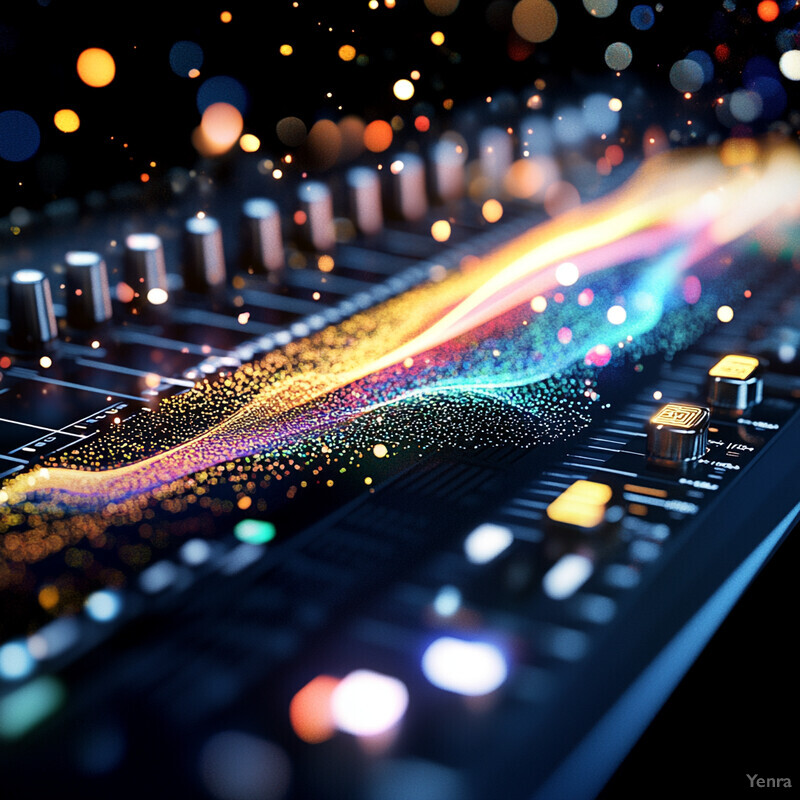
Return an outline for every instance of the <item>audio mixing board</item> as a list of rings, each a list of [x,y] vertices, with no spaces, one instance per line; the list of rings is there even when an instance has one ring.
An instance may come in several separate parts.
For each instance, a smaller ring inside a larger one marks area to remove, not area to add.
[[[454,117],[418,106],[403,119],[280,120],[278,157],[243,132],[236,80],[212,85],[193,141],[195,163],[142,173],[135,186],[109,179],[108,190],[7,211],[0,260],[0,773],[12,796],[202,797],[211,800],[594,799],[767,560],[800,520],[800,200],[800,150],[784,123],[760,127],[742,103],[758,94],[766,120],[778,79],[760,63],[756,83],[718,101],[735,116],[726,133],[694,142],[642,111],[641,96],[594,89],[552,104],[544,80],[466,105]],[[508,58],[523,62],[557,30],[553,3],[515,3]],[[25,119],[0,115],[0,156],[24,163]],[[697,53],[669,75],[675,90],[692,84],[708,65]],[[183,40],[169,59],[176,75],[203,59]],[[104,57],[77,70],[85,85],[102,87]],[[638,32],[652,27],[653,8],[637,5],[629,21]],[[444,21],[460,4],[425,0],[429,17]],[[626,53],[614,44],[604,59],[619,79]],[[585,1],[588,16],[609,17],[618,4]],[[414,94],[414,75],[393,88],[397,103]],[[796,81],[793,57],[781,59],[782,81]],[[341,43],[338,60],[356,61],[358,49]],[[388,0],[371,11],[402,13]]]

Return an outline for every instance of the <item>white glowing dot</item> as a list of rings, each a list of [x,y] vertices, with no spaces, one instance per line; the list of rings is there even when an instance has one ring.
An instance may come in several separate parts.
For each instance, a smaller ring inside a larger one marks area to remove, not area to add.
[[[577,266],[571,262],[565,262],[556,267],[555,275],[557,282],[563,286],[570,286],[576,283],[579,277],[579,271]]]
[[[544,575],[542,585],[546,594],[553,599],[560,600],[571,596],[586,582],[593,572],[593,562],[585,556],[578,554],[568,554],[561,557]]]
[[[618,98],[611,98],[608,103],[608,108],[613,112],[619,112],[622,108],[622,101]]]
[[[53,363],[51,358],[47,356],[42,356],[39,360],[40,366],[45,369],[49,368]]]
[[[0,676],[7,679],[13,680],[17,680],[25,677],[32,672],[34,665],[34,660],[26,646],[24,644],[16,642],[10,642],[0,647]]]
[[[493,560],[510,546],[514,538],[512,532],[506,527],[490,523],[483,523],[476,528],[464,539],[464,551],[469,561],[474,564],[485,564]]]
[[[794,81],[800,81],[800,50],[790,50],[782,54],[779,60],[779,67],[782,74],[788,79]]]
[[[406,79],[401,79],[396,81],[393,87],[393,92],[396,97],[401,100],[407,100],[413,97],[415,89],[412,82]]]
[[[730,306],[726,305],[721,305],[717,310],[717,317],[721,322],[726,323],[730,322],[734,316],[734,311]]]
[[[339,730],[359,736],[369,736],[381,734],[393,728],[403,717],[408,705],[408,691],[404,683],[393,677],[368,670],[357,670],[349,674],[338,683],[331,696],[331,712],[335,725]]]
[[[619,305],[612,305],[607,312],[607,318],[610,323],[614,325],[619,325],[625,322],[627,315],[625,308]]]
[[[168,299],[168,295],[167,291],[159,287],[154,287],[147,292],[147,300],[153,305],[160,305],[166,303]]]
[[[534,297],[531,301],[531,307],[534,312],[541,313],[546,309],[547,305],[547,299],[543,296],[539,295]]]
[[[656,400],[661,400],[663,396],[663,393],[659,390],[657,390],[653,392],[653,398]]]
[[[435,687],[466,696],[482,696],[496,690],[507,680],[508,668],[505,657],[496,646],[485,642],[464,640],[453,637],[441,637],[433,642],[425,651],[422,657],[422,669],[425,676]]]

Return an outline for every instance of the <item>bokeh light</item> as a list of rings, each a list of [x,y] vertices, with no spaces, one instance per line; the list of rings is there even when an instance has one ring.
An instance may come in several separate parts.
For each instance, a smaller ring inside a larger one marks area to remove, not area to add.
[[[371,736],[385,733],[399,723],[407,709],[409,697],[406,685],[396,678],[368,670],[356,670],[343,678],[333,691],[331,701],[332,715],[337,728],[345,732],[360,736]]]
[[[341,60],[347,62],[352,61],[357,55],[355,47],[349,44],[345,44],[340,47],[338,51],[338,55]]]
[[[334,690],[340,681],[336,678],[328,675],[318,675],[296,693],[290,702],[289,711],[290,722],[295,733],[299,738],[308,743],[319,743],[331,738],[335,731],[335,726],[331,710],[331,698]]]
[[[237,80],[228,76],[215,76],[205,81],[199,88],[197,94],[197,109],[202,114],[211,105],[217,103],[225,103],[234,107],[243,115],[246,111],[248,99],[244,86]]]
[[[765,22],[772,22],[779,16],[780,10],[778,3],[773,0],[762,0],[757,7],[757,13],[760,19]]]
[[[443,32],[439,31],[435,31],[431,36],[431,41],[434,45],[439,46],[443,44],[445,40],[445,36]]]
[[[8,161],[17,162],[25,161],[33,156],[38,149],[41,138],[39,127],[34,118],[24,112],[16,110],[0,111],[0,157]]]
[[[674,63],[670,69],[669,78],[670,82],[675,89],[680,92],[694,92],[702,87],[704,80],[704,75],[702,67],[695,61],[690,59],[682,59]]]
[[[593,17],[604,18],[611,16],[616,11],[618,3],[617,0],[583,0],[584,7]]]
[[[609,68],[615,71],[621,71],[627,68],[631,64],[632,58],[632,51],[629,45],[622,42],[615,42],[608,46],[605,51],[604,58],[605,62]]]
[[[293,116],[289,116],[281,119],[276,126],[276,133],[280,141],[285,145],[289,147],[296,147],[302,145],[306,140],[308,133],[305,123],[300,118]]]
[[[434,685],[444,690],[467,696],[483,696],[496,690],[506,681],[508,674],[508,665],[502,652],[494,645],[487,642],[472,641],[446,636],[434,641],[425,651],[422,657],[422,670],[428,680]]]
[[[197,43],[190,41],[182,40],[177,42],[171,47],[169,55],[169,62],[172,69],[175,74],[181,77],[192,77],[199,73],[199,70],[203,63],[204,55],[202,48]]]
[[[549,0],[519,0],[512,11],[512,20],[513,28],[519,36],[529,42],[538,43],[545,41],[551,38],[555,32],[558,21],[558,15],[556,9]]]
[[[92,47],[82,51],[77,60],[77,70],[79,78],[87,85],[93,87],[103,87],[111,83],[115,77],[116,69],[114,60],[110,53],[104,49]]]
[[[638,30],[649,30],[653,25],[655,21],[655,14],[651,6],[647,5],[637,5],[631,10],[630,17],[631,24]]]
[[[428,11],[438,16],[447,16],[453,13],[457,8],[459,4],[459,0],[423,0]]]
[[[412,82],[407,79],[400,79],[395,82],[393,86],[393,93],[396,98],[402,100],[408,100],[413,97],[415,90]]]
[[[336,123],[327,119],[322,119],[313,124],[308,134],[307,143],[316,167],[320,169],[327,169],[334,165],[340,157],[342,148],[342,135]]]
[[[793,49],[783,53],[779,60],[779,67],[782,74],[788,79],[794,81],[800,81],[800,50]]]
[[[242,150],[250,153],[257,152],[261,145],[259,138],[252,134],[248,133],[241,136],[239,140],[239,144]]]
[[[451,232],[451,224],[446,220],[441,219],[434,222],[431,226],[431,236],[438,242],[445,242],[450,238]]]
[[[80,125],[80,119],[77,113],[71,109],[61,109],[54,114],[54,124],[58,130],[65,133],[69,133],[77,131]]]
[[[391,126],[386,120],[375,120],[367,124],[364,129],[363,136],[364,146],[371,152],[383,152],[389,148],[393,139],[393,131]]]
[[[487,222],[492,223],[499,221],[503,215],[503,206],[497,199],[491,198],[485,201],[482,206],[481,211],[483,217]]]
[[[208,106],[203,113],[200,125],[193,139],[194,145],[202,155],[211,156],[221,155],[229,150],[237,141],[242,132],[243,124],[242,116],[238,109],[232,105],[224,102],[217,102]]]

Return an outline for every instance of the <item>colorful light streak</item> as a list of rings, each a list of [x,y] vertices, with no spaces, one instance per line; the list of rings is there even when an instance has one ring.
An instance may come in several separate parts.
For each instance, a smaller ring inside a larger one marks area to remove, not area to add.
[[[489,411],[505,408],[518,426],[502,435],[519,444],[544,442],[570,435],[587,423],[593,393],[568,372],[577,364],[604,365],[617,345],[639,341],[657,324],[670,325],[668,310],[687,306],[677,287],[680,275],[764,222],[778,222],[797,210],[792,188],[800,175],[800,156],[792,146],[766,144],[753,162],[726,167],[714,151],[672,154],[651,158],[624,188],[607,198],[554,219],[443,280],[431,282],[238,369],[233,375],[200,384],[187,393],[165,399],[153,413],[142,413],[46,466],[12,478],[0,495],[9,504],[0,513],[0,529],[9,532],[2,545],[2,557],[31,562],[85,536],[99,535],[110,521],[134,523],[154,497],[169,510],[185,494],[205,495],[210,486],[228,480],[246,482],[231,465],[243,458],[263,469],[268,457],[286,458],[297,469],[334,450],[357,446],[368,451],[387,429],[397,441],[407,435],[422,441],[474,441]],[[554,302],[541,314],[531,314],[530,298],[557,290],[556,270],[566,259],[577,265],[581,278],[574,291],[576,297],[594,272],[592,304]],[[605,316],[620,294],[619,265],[643,262],[647,265],[625,285],[626,317],[622,324],[611,324]],[[679,347],[701,332],[679,317],[668,331]],[[438,430],[437,418],[458,420],[447,433]],[[569,329],[570,337],[556,337],[555,331]]]

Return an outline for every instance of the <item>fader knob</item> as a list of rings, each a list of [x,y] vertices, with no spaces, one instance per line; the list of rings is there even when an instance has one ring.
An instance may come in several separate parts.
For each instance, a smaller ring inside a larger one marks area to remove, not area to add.
[[[161,237],[152,233],[137,233],[126,236],[124,265],[126,281],[140,299],[144,298],[157,306],[167,300],[167,279],[164,252]]]
[[[70,326],[78,328],[89,328],[104,323],[112,317],[112,308],[106,264],[99,253],[88,251],[70,251],[65,255],[66,273],[66,295],[67,319]]]
[[[418,156],[411,153],[402,153],[397,155],[390,165],[389,169],[393,178],[394,190],[394,201],[397,212],[405,219],[411,221],[419,220],[426,214],[428,206],[426,191],[424,161]]]
[[[326,184],[319,181],[309,181],[302,184],[298,190],[298,198],[301,204],[301,210],[305,214],[304,231],[309,245],[317,251],[324,252],[329,251],[335,246],[335,231],[333,219],[333,207],[331,191]]]
[[[717,362],[708,372],[707,401],[715,412],[733,416],[743,413],[747,408],[760,402],[763,395],[762,365],[758,358],[746,355],[728,354]]]
[[[488,127],[481,132],[479,144],[479,155],[481,175],[485,182],[486,191],[491,194],[501,191],[504,181],[513,161],[513,142],[510,134],[504,129],[497,127]]]
[[[185,289],[199,292],[221,285],[225,279],[225,261],[221,229],[218,221],[214,217],[198,215],[189,218],[184,225],[183,255],[182,264]]]
[[[432,148],[431,159],[433,170],[434,190],[439,200],[445,203],[456,201],[462,197],[465,191],[466,181],[465,170],[466,154],[464,145],[452,139],[443,138]]]
[[[347,174],[347,184],[349,191],[352,214],[358,230],[367,235],[377,234],[383,226],[383,220],[380,179],[377,172],[367,167],[352,167]]]
[[[266,198],[257,197],[246,200],[242,207],[242,236],[244,269],[250,267],[257,272],[277,273],[284,267],[285,259],[279,209],[276,203]]]
[[[49,281],[44,273],[35,269],[19,269],[11,275],[8,291],[10,327],[9,344],[17,349],[32,350],[53,340],[57,335],[57,330]]]
[[[647,455],[650,462],[659,466],[677,467],[687,462],[696,460],[704,455],[707,449],[708,431],[710,416],[709,409],[703,406],[685,403],[667,403],[647,423]]]

